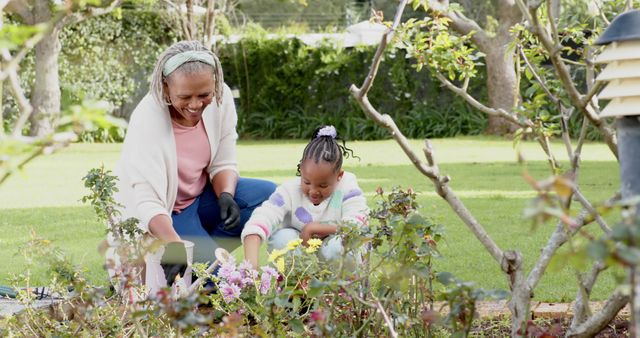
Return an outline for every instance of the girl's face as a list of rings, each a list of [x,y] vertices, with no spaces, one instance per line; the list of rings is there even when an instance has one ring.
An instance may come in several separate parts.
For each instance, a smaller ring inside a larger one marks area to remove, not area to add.
[[[196,73],[188,74],[178,71],[171,73],[165,82],[164,87],[165,92],[168,96],[171,103],[170,109],[172,114],[172,119],[179,124],[185,126],[195,126],[200,120],[204,110],[212,101],[214,90],[214,81],[211,72],[205,70]]]
[[[342,177],[344,172],[343,170],[335,171],[335,164],[322,161],[316,162],[312,159],[307,159],[302,163],[300,168],[301,178],[301,188],[305,196],[307,196],[314,205],[318,205],[326,199],[331,196]]]

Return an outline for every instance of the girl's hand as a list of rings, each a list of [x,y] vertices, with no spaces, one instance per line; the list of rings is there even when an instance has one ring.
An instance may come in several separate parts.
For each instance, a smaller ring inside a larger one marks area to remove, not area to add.
[[[318,238],[317,236],[318,228],[322,226],[323,225],[317,222],[311,222],[306,224],[303,228],[301,232],[300,237],[303,241],[303,245],[307,246],[307,241],[312,238]]]
[[[258,268],[259,258],[259,251],[261,243],[261,238],[257,235],[254,234],[246,236],[244,243],[244,253],[245,259],[249,261],[256,270]]]

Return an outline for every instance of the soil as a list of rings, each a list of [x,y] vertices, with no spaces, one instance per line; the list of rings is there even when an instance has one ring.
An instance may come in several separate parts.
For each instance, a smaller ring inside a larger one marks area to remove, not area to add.
[[[567,330],[570,324],[570,318],[538,318],[538,319],[530,321],[528,329],[528,337],[541,338],[563,337]],[[501,317],[500,318],[488,319],[488,318],[477,320],[470,333],[470,337],[510,337],[510,322],[507,318]],[[629,323],[628,318],[619,317],[613,321],[603,330],[594,337],[601,338],[628,337],[628,329]]]

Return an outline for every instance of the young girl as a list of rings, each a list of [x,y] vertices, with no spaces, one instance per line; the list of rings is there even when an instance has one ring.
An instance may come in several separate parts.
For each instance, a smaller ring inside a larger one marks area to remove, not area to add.
[[[311,238],[323,239],[323,244],[319,251],[324,260],[338,259],[342,253],[341,239],[334,236],[340,223],[345,221],[356,222],[364,225],[367,221],[368,209],[365,199],[354,174],[342,170],[343,157],[348,157],[352,151],[337,142],[337,132],[333,126],[324,126],[316,130],[311,140],[304,149],[303,155],[298,167],[298,178],[286,182],[277,188],[270,198],[255,210],[242,231],[241,237],[243,242],[245,257],[254,267],[258,266],[259,249],[262,242],[268,239],[268,251],[285,248],[289,241],[301,238],[304,244]]]

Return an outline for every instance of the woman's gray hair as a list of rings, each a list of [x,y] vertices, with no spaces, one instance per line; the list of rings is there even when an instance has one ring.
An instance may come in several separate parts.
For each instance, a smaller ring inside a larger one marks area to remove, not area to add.
[[[223,88],[224,82],[221,64],[219,60],[215,54],[206,48],[198,41],[181,41],[174,44],[168,48],[160,55],[153,71],[150,86],[150,91],[155,99],[161,104],[166,105],[167,101],[164,91],[164,82],[178,71],[185,74],[191,74],[211,69],[214,82],[214,96],[218,105],[222,104]],[[181,65],[173,72],[167,76],[163,75],[165,64],[171,57],[187,51],[203,51],[209,53],[213,57],[214,65],[210,65],[203,62],[188,62]]]

